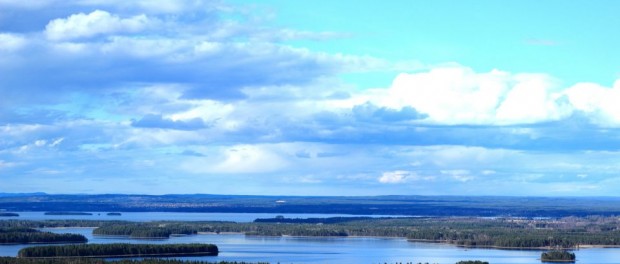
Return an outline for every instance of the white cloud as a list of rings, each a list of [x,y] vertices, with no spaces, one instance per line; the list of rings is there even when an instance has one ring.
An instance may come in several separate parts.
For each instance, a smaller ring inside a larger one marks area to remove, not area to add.
[[[552,77],[542,74],[516,74],[495,70],[485,73],[476,73],[472,69],[461,66],[446,66],[432,69],[426,72],[412,73],[402,73],[397,76],[390,87],[386,89],[372,89],[356,94],[349,101],[353,104],[359,104],[366,101],[371,101],[377,105],[398,109],[405,107],[412,107],[429,117],[422,122],[440,124],[511,125],[516,124],[525,124],[557,120],[570,116],[572,109],[566,102],[562,101],[562,94],[555,81]]]
[[[603,126],[620,126],[620,80],[617,80],[612,88],[605,87],[594,83],[579,83],[567,89],[564,93],[568,98],[569,101],[574,108],[584,113],[591,119],[593,123]]]
[[[414,175],[412,172],[399,170],[397,171],[384,172],[382,175],[378,180],[382,183],[402,183],[407,181],[410,177]]]
[[[403,183],[411,181],[417,181],[421,180],[430,181],[436,178],[432,176],[421,176],[416,173],[417,172],[401,170],[397,170],[395,171],[391,171],[383,172],[381,177],[377,178],[380,183],[394,184],[399,183]]]
[[[492,170],[485,170],[481,171],[481,174],[484,175],[491,175],[496,174],[496,171]]]
[[[128,18],[122,18],[101,10],[96,10],[88,14],[82,13],[72,15],[65,19],[61,18],[50,21],[46,26],[45,33],[50,40],[69,40],[73,39],[91,37],[102,34],[107,34],[125,32],[137,32],[147,27],[149,20],[145,14],[135,16]]]
[[[278,153],[278,146],[268,145],[235,145],[226,147],[219,147],[215,150],[211,150],[206,157],[188,157],[181,167],[187,172],[199,174],[250,174],[276,172],[288,166],[288,161]]]
[[[242,145],[240,146],[236,146],[229,149],[224,152],[224,160],[214,165],[213,169],[215,172],[226,173],[262,173],[275,171],[282,168],[286,165],[286,161],[277,154],[269,149],[254,145]]]
[[[23,36],[16,34],[4,33],[0,33],[0,52],[13,52],[25,46],[27,42],[25,38]]]
[[[558,100],[562,94],[552,92],[555,86],[548,76],[537,74],[521,74],[514,77],[516,83],[505,96],[506,97],[496,111],[496,122],[501,124],[532,123],[554,120],[558,120],[568,116],[571,114],[570,108],[563,108],[563,106]]]
[[[441,170],[440,172],[445,175],[449,175],[450,176],[455,180],[463,182],[467,182],[472,180],[476,178],[475,177],[471,175],[469,170],[465,170],[459,169],[457,170]]]

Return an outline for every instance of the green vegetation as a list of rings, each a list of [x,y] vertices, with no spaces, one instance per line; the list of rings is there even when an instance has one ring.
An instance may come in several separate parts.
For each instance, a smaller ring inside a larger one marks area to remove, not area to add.
[[[80,212],[46,212],[43,214],[48,215],[93,215],[92,213]]]
[[[107,225],[114,224],[127,223],[131,223],[126,221],[114,221],[106,220],[108,221],[88,220],[47,220],[39,221],[27,220],[12,219],[0,221],[0,228],[22,227],[37,228],[53,228],[76,227],[94,227]]]
[[[189,226],[179,225],[162,225],[156,226],[149,224],[134,223],[132,224],[118,224],[102,226],[93,230],[93,235],[128,236],[134,238],[169,238],[170,235],[174,234],[189,235],[198,233],[196,229]]]
[[[0,213],[0,217],[17,217],[20,215],[16,213],[1,212]]]
[[[113,244],[89,244],[73,245],[43,246],[29,247],[21,249],[18,253],[18,257],[23,258],[40,258],[53,257],[60,258],[83,257],[143,257],[184,256],[214,256],[218,255],[218,246],[210,244],[132,244],[117,243]]]
[[[78,234],[57,234],[49,232],[41,232],[35,229],[30,228],[26,227],[12,227],[4,228],[0,227],[0,244],[17,244],[40,243],[86,243],[87,239],[83,236]]]
[[[0,257],[0,264],[270,264],[268,263],[260,262],[256,263],[242,262],[232,262],[226,261],[216,262],[194,261],[190,261],[170,259],[154,259],[132,260],[117,260],[111,261],[100,259],[88,259],[84,258],[66,259],[30,259],[7,257]]]
[[[545,252],[541,254],[541,261],[544,262],[575,262],[575,254],[571,252],[554,250],[554,251]]]

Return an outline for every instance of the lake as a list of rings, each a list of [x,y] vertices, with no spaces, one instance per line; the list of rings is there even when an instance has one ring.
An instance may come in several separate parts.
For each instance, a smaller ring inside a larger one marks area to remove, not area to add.
[[[404,239],[359,237],[353,238],[280,237],[264,237],[246,236],[242,234],[203,234],[187,236],[171,237],[170,239],[150,240],[94,236],[92,234],[92,228],[51,228],[42,230],[58,233],[77,233],[82,234],[88,238],[90,243],[211,243],[218,245],[221,252],[218,257],[186,257],[182,259],[217,261],[239,261],[281,263],[349,263],[353,264],[366,263],[395,263],[400,262],[452,264],[461,260],[481,260],[488,261],[493,264],[511,264],[515,263],[532,264],[539,264],[540,250],[506,250],[484,249],[466,249],[444,244],[409,242]],[[579,263],[620,264],[620,249],[584,249],[575,252]],[[0,256],[15,256],[24,245],[5,245],[0,247]]]
[[[315,218],[338,217],[360,217],[364,216],[371,217],[403,217],[405,216],[381,215],[358,215],[336,214],[289,214],[267,213],[197,213],[175,212],[124,212],[119,216],[108,216],[106,212],[90,212],[94,215],[45,215],[45,212],[17,212],[20,217],[0,217],[0,220],[8,220],[12,219],[21,220],[67,220],[71,219],[80,220],[115,220],[139,222],[158,221],[222,221],[245,222],[251,222],[257,218],[273,218],[279,214],[287,218]]]

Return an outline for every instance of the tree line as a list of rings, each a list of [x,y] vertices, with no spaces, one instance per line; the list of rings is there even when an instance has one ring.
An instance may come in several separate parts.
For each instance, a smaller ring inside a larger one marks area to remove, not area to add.
[[[155,226],[148,224],[135,223],[133,224],[115,224],[99,227],[93,230],[94,235],[126,236],[134,238],[169,238],[170,235],[175,234],[189,235],[197,233],[197,229],[193,227],[184,225],[162,226]]]
[[[554,262],[574,262],[575,260],[575,254],[571,252],[555,250],[554,251],[544,252],[541,255],[541,261]]]
[[[29,247],[21,249],[18,253],[18,257],[23,258],[44,258],[53,257],[57,258],[78,257],[131,257],[148,256],[152,257],[161,256],[214,256],[218,255],[218,246],[211,244],[201,244],[197,243],[187,244],[138,244],[114,243],[112,244],[89,244],[71,245],[43,246]]]
[[[87,243],[87,238],[82,235],[78,234],[59,234],[48,232],[42,232],[38,230],[27,227],[10,227],[6,228],[0,228],[0,244],[17,244],[40,243]]]
[[[181,260],[173,259],[153,259],[131,260],[111,260],[82,258],[68,259],[53,259],[55,258],[47,259],[30,259],[10,257],[0,257],[0,264],[270,264],[265,262],[249,263],[251,262],[222,261],[218,262],[200,261]]]

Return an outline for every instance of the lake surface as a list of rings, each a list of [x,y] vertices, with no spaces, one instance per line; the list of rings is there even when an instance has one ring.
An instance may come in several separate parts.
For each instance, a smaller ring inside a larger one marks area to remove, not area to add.
[[[8,220],[12,219],[21,220],[67,220],[71,219],[80,220],[117,220],[138,222],[159,221],[222,221],[245,222],[251,222],[257,218],[273,218],[279,215],[289,218],[315,218],[338,217],[402,217],[404,216],[372,215],[357,215],[335,214],[289,214],[267,213],[195,213],[173,212],[124,212],[119,216],[108,216],[106,212],[90,212],[94,215],[45,215],[45,212],[17,212],[20,217],[0,217],[0,220]]]
[[[58,233],[78,233],[87,237],[90,243],[152,243],[156,244],[175,243],[212,243],[218,245],[221,255],[214,257],[186,257],[181,259],[216,261],[239,261],[281,263],[349,263],[353,264],[366,263],[395,263],[400,262],[453,264],[461,260],[480,260],[487,261],[493,264],[511,264],[515,263],[532,264],[539,264],[540,250],[506,250],[484,249],[466,249],[444,244],[409,242],[404,239],[380,238],[324,238],[302,237],[266,237],[246,236],[242,234],[203,234],[187,236],[173,237],[169,239],[149,240],[110,237],[92,236],[92,228],[51,228],[42,230]],[[585,249],[575,251],[579,264],[620,264],[620,249]],[[0,249],[0,256],[15,256],[24,245],[2,245]]]

